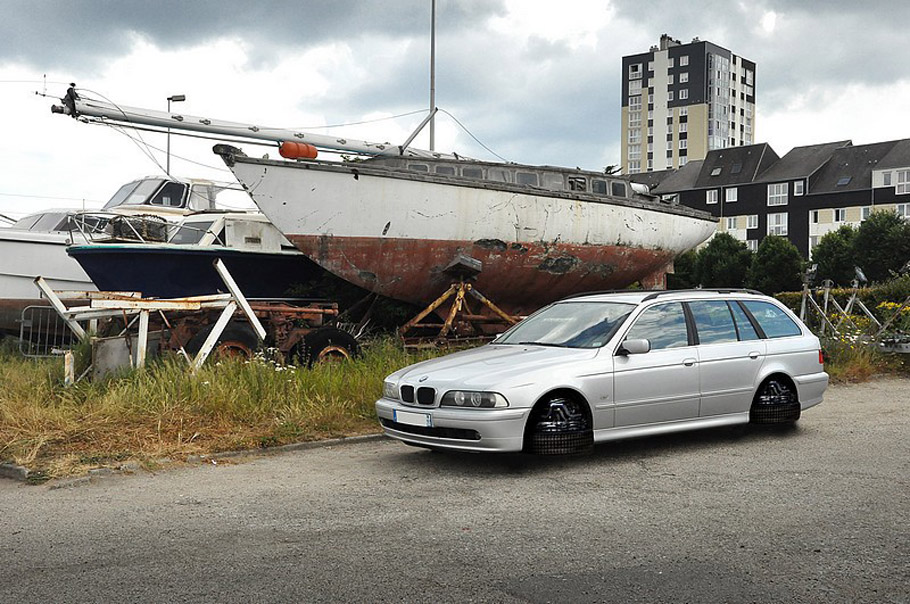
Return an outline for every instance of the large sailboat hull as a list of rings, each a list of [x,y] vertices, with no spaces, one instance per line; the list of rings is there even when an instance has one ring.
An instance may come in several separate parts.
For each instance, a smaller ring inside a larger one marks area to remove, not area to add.
[[[584,291],[625,287],[660,272],[675,256],[709,238],[717,223],[704,213],[651,200],[598,197],[584,193],[552,192],[499,183],[473,182],[461,178],[446,180],[431,175],[371,166],[366,163],[288,162],[249,158],[241,154],[221,154],[261,210],[296,247],[327,270],[359,286],[393,298],[419,304],[433,302],[453,279],[442,271],[460,254],[483,262],[475,287],[511,313],[527,313],[559,298]]]

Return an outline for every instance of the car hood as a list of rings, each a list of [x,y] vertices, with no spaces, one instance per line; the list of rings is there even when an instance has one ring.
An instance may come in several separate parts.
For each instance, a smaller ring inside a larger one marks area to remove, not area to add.
[[[411,365],[390,375],[387,379],[418,386],[423,384],[440,388],[482,389],[522,385],[529,380],[530,375],[567,363],[591,359],[597,356],[599,349],[580,349],[549,347],[533,345],[500,345],[492,344]]]

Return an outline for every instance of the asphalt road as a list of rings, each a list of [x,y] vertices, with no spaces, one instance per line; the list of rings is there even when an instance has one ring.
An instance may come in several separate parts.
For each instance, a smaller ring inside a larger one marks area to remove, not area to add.
[[[0,480],[0,602],[910,602],[910,380],[887,380],[830,389],[825,403],[807,412],[795,430],[722,429],[601,445],[591,457],[557,458],[439,454],[384,440],[290,453],[241,463],[182,468],[159,473],[107,478],[86,486],[55,489]]]

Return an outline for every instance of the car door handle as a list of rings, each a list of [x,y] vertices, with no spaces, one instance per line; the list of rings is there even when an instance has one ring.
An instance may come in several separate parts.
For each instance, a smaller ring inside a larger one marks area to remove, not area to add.
[[[696,361],[696,359],[692,358],[688,358],[683,360],[683,364],[688,367],[695,365]]]
[[[754,351],[749,353],[749,358],[755,360],[753,359],[758,359],[760,355],[760,353]]]

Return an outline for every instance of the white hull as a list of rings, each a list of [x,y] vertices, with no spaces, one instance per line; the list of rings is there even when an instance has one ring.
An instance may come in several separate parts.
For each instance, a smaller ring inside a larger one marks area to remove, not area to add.
[[[40,293],[34,283],[36,276],[43,276],[54,290],[96,290],[91,280],[78,263],[67,255],[66,246],[71,242],[67,233],[50,233],[0,229],[0,298],[25,299],[36,299],[40,297]]]
[[[295,163],[234,157],[225,159],[265,215],[302,251],[326,269],[358,285],[392,297],[417,303],[429,303],[447,288],[449,280],[441,271],[459,253],[479,259],[485,264],[476,286],[487,296],[515,311],[528,312],[551,300],[582,291],[622,287],[660,271],[679,254],[706,240],[717,226],[713,219],[691,209],[638,199],[594,198],[589,194],[551,193],[516,186],[495,188],[487,183],[472,184],[460,179],[447,184],[421,174],[378,169],[359,164]]]

